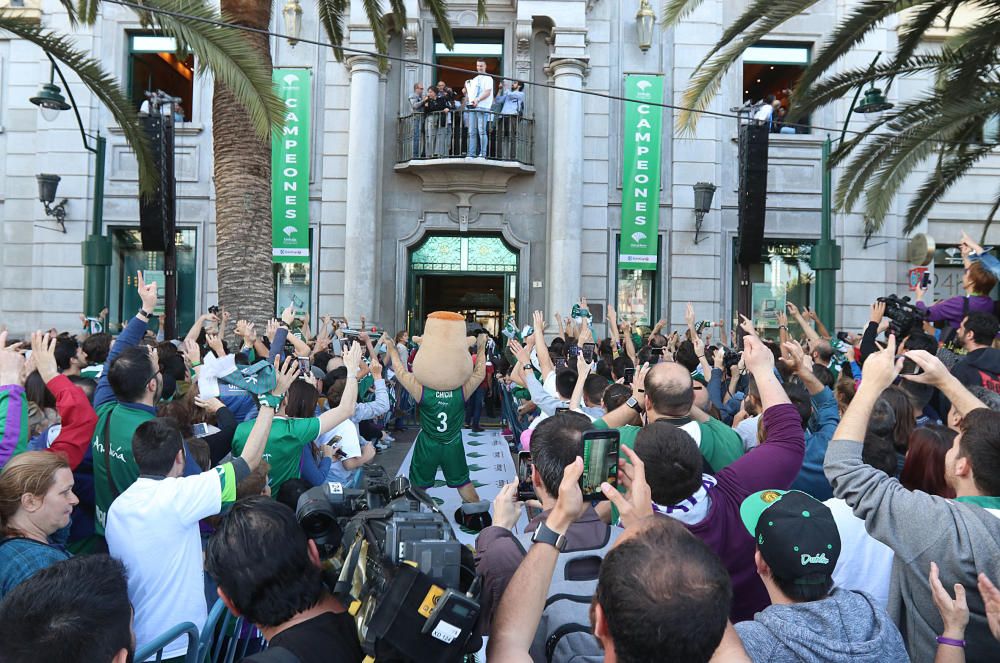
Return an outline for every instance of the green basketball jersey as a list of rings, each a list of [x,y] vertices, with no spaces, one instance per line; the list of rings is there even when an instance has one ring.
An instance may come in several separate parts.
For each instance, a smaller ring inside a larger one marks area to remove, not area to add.
[[[428,439],[441,444],[449,444],[460,438],[465,416],[465,405],[462,387],[449,391],[438,391],[424,387],[419,409],[421,429],[421,434]]]

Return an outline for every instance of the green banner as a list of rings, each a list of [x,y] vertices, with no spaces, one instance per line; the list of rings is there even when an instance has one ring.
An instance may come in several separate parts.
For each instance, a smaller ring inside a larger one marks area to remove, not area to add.
[[[284,127],[273,132],[272,145],[272,249],[273,263],[309,263],[309,156],[311,89],[311,69],[274,68],[273,77],[277,93],[285,105]]]
[[[631,101],[625,102],[625,117],[623,151],[623,190],[621,234],[618,263],[618,269],[653,270],[657,269],[657,245],[659,222],[658,208],[660,185],[662,107],[657,105],[663,102],[663,75],[645,75],[631,74],[625,76],[625,97]]]

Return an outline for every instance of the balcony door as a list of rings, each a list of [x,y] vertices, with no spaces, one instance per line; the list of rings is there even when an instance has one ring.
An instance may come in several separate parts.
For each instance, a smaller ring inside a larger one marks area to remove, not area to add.
[[[496,77],[499,82],[503,69],[503,33],[494,31],[456,31],[454,47],[450,50],[435,38],[434,56],[437,67],[435,71],[435,79],[425,83],[435,85],[440,81],[444,81],[446,86],[452,88],[460,98],[465,81],[475,76],[477,59],[485,60],[487,74]],[[466,71],[456,71],[450,68],[456,68]]]

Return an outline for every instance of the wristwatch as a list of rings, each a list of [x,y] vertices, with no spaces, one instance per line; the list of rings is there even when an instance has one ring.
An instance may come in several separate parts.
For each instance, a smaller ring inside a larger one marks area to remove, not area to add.
[[[146,311],[142,308],[141,307],[137,313],[137,314],[145,317],[148,319],[152,317],[151,313]]]
[[[625,404],[640,414],[643,412],[643,407],[634,396],[630,396],[627,400]]]
[[[556,548],[558,552],[563,552],[567,544],[565,534],[559,534],[548,528],[545,522],[540,522],[532,536],[532,543],[543,543],[551,545]]]

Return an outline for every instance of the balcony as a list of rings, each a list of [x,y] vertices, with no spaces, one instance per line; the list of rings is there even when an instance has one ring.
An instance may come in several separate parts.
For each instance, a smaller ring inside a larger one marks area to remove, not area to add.
[[[535,173],[533,158],[534,136],[534,119],[513,115],[503,115],[479,111],[453,111],[448,113],[412,114],[398,117],[396,161],[394,168],[397,172],[413,174],[421,179],[424,191],[452,191],[466,189],[482,193],[504,193],[512,176]],[[487,128],[487,157],[468,159],[469,138],[467,125],[473,115],[481,116],[488,115]]]

